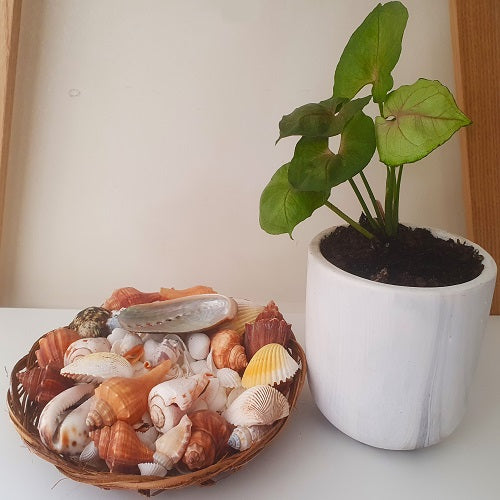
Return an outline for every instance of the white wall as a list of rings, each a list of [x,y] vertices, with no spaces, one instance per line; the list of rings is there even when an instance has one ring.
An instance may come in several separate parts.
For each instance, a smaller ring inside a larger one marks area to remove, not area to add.
[[[2,306],[81,307],[100,303],[115,287],[132,285],[150,292],[166,285],[181,288],[202,282],[226,294],[263,301],[273,298],[279,303],[296,303],[302,307],[304,297],[307,243],[317,232],[340,221],[324,207],[296,229],[293,242],[286,236],[269,236],[257,224],[260,193],[276,169],[291,158],[296,139],[287,139],[274,146],[280,117],[299,105],[330,97],[334,68],[350,34],[377,2],[369,0],[148,0],[24,0],[5,221],[0,260]],[[415,224],[435,226],[463,234],[465,230],[458,137],[419,163],[406,168],[403,180],[401,210],[402,220]],[[410,13],[400,62],[394,74],[396,85],[413,83],[419,76],[438,79],[454,91],[454,84],[447,0],[405,0]],[[353,216],[359,216],[358,204],[347,187],[335,189],[332,200]],[[383,194],[384,168],[375,162],[367,172],[382,198]]]

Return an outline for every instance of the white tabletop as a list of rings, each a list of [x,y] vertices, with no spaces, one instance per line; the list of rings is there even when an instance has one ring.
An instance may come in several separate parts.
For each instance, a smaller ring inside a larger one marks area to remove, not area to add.
[[[440,444],[419,451],[401,452],[379,450],[356,442],[333,427],[317,410],[306,385],[284,429],[256,458],[241,469],[209,487],[192,487],[179,490],[169,490],[159,496],[175,500],[274,499],[303,499],[329,498],[343,500],[499,500],[500,494],[500,317],[490,317],[465,419],[453,435]],[[1,416],[3,450],[0,456],[1,499],[5,500],[44,499],[94,499],[121,500],[142,498],[135,492],[106,491],[65,478],[55,467],[33,454],[25,447],[9,419],[5,399],[9,384],[9,374],[16,361],[22,357],[37,338],[53,328],[69,323],[76,311],[37,309],[0,309],[1,359],[5,374],[1,377],[4,406]],[[285,318],[293,324],[295,333],[303,345],[304,316],[284,311]]]

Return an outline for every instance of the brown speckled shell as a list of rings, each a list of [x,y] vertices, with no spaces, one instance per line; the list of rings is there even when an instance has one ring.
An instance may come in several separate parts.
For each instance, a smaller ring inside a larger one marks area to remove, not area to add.
[[[77,332],[71,329],[65,328],[58,328],[46,334],[39,342],[39,348],[35,353],[39,366],[43,368],[50,364],[60,370],[64,365],[64,355],[69,345],[80,338]]]
[[[45,367],[35,367],[27,371],[19,372],[16,374],[18,379],[23,386],[30,399],[38,403],[42,406],[46,404],[57,395],[73,385],[73,381],[62,376],[57,368],[50,364]]]
[[[211,465],[218,460],[227,448],[227,443],[233,428],[222,416],[215,412],[207,410],[202,410],[191,413],[189,417],[192,423],[190,439],[183,457],[182,462],[191,470],[197,470]]]
[[[223,368],[230,368],[241,374],[247,365],[248,363],[247,358],[245,353],[245,349],[241,343],[242,339],[240,335],[234,330],[225,329],[218,332],[211,338],[211,349],[213,362],[218,369]]]
[[[113,291],[112,295],[102,304],[102,307],[108,310],[119,310],[122,308],[132,306],[132,305],[150,303],[156,301],[161,300],[160,292],[153,292],[149,293],[140,291],[132,287],[123,287]]]
[[[82,337],[105,337],[111,333],[107,325],[107,321],[111,315],[110,311],[101,307],[94,307],[89,307],[79,312],[70,324],[68,328],[75,330]]]

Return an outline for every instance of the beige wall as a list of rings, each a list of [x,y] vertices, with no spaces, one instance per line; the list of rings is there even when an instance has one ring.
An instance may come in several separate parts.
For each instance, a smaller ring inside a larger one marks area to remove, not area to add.
[[[330,97],[334,67],[350,34],[377,2],[365,0],[209,0],[162,0],[142,2],[130,0],[24,0],[5,224],[0,261],[2,306],[79,307],[100,303],[116,287],[130,285],[149,291],[166,285],[180,288],[199,283],[207,284],[226,294],[263,301],[273,298],[280,303],[303,304],[308,240],[321,230],[340,221],[324,207],[296,229],[293,242],[286,236],[269,236],[258,227],[258,196],[276,168],[291,158],[295,140],[287,139],[274,146],[280,117],[299,105]],[[465,230],[458,138],[454,139],[418,164],[407,167],[403,180],[401,209],[402,219],[412,224],[435,226],[463,234]],[[447,0],[405,0],[411,14],[404,41],[402,58],[394,74],[396,85],[412,83],[419,77],[438,79],[454,90]],[[358,204],[346,186],[334,191],[332,200],[355,217],[359,214]],[[367,172],[382,198],[384,168],[375,162]]]

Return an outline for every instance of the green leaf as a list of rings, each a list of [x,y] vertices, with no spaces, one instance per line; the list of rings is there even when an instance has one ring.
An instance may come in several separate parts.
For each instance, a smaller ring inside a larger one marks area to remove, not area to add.
[[[296,225],[307,218],[311,216],[314,211],[325,203],[328,199],[330,194],[329,190],[317,192],[303,192],[295,190],[289,183],[288,178],[289,163],[288,163],[279,168],[263,191],[260,200],[260,224],[261,228],[270,234],[280,234],[287,233],[291,236],[293,230]]]
[[[346,99],[340,99],[333,97],[327,100],[316,103],[307,104],[295,109],[293,112],[288,115],[283,116],[279,124],[280,133],[277,143],[281,138],[297,135],[309,137],[330,137],[339,134],[343,129],[345,125],[352,117],[356,113],[362,109],[369,103],[371,96],[370,96],[346,102]]]
[[[377,147],[381,161],[387,165],[393,166],[417,161],[445,142],[460,128],[471,123],[468,117],[459,110],[452,95],[448,89],[438,81],[420,79],[412,85],[403,86],[389,94],[383,108],[383,116],[376,117],[375,124],[376,129]]]
[[[408,17],[407,9],[400,2],[394,1],[383,5],[379,4],[355,31],[349,40],[341,56],[335,72],[333,95],[350,99],[355,96],[360,89],[368,84],[373,84],[372,94],[375,102],[383,102],[387,93],[391,90],[393,83],[391,72],[394,68],[400,56],[402,39]]]
[[[372,119],[359,111],[347,124],[342,133],[338,154],[334,154],[328,147],[328,138],[309,138],[305,137],[299,140],[295,149],[294,156],[290,164],[289,175],[290,184],[295,188],[302,191],[318,191],[332,188],[351,178],[362,170],[368,163],[372,157],[375,150],[375,142],[374,125]]]

